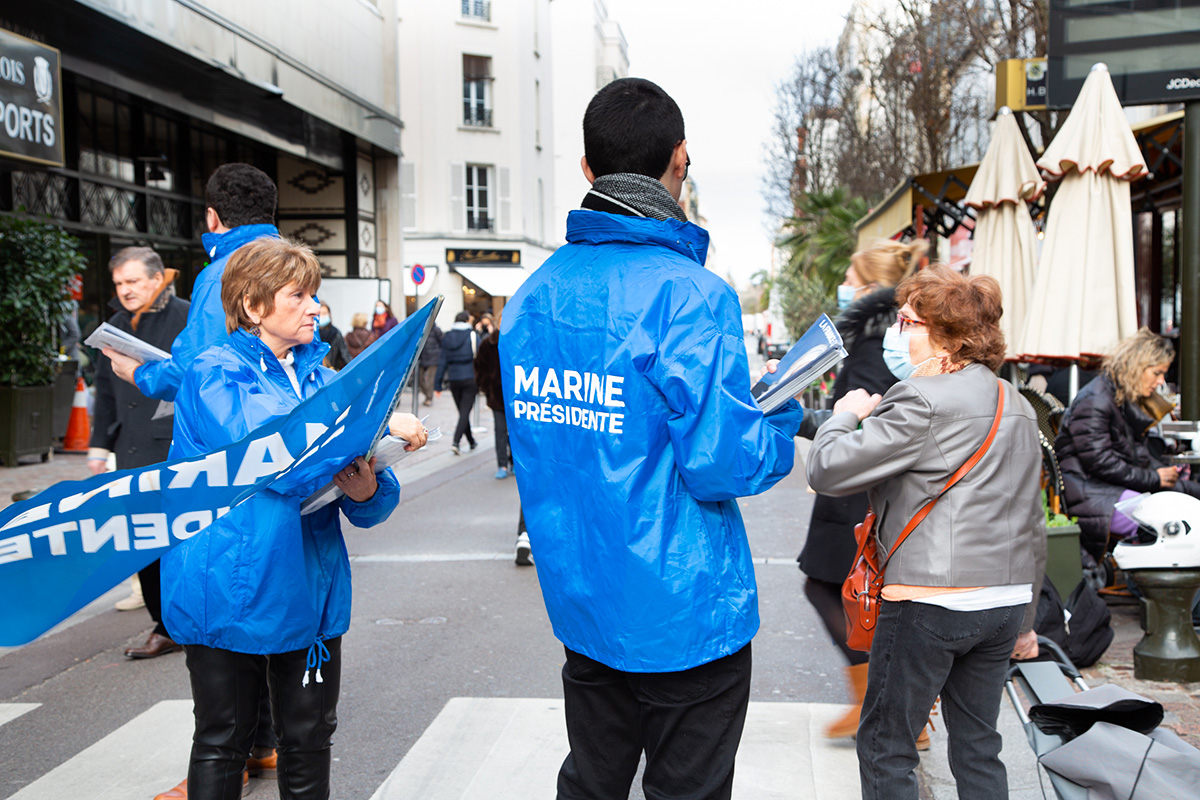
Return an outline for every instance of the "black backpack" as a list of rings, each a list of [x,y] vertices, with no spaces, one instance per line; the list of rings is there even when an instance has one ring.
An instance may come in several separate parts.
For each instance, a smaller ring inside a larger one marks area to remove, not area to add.
[[[1045,636],[1059,644],[1077,668],[1091,666],[1102,656],[1114,638],[1114,632],[1111,626],[1111,613],[1104,601],[1092,586],[1084,580],[1080,581],[1064,604],[1049,577],[1044,579],[1035,620],[1035,629],[1039,635]],[[1070,611],[1070,619],[1066,619],[1065,611]]]

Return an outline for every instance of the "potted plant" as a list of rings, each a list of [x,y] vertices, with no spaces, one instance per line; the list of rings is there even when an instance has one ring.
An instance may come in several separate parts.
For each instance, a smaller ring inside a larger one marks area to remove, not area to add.
[[[1077,518],[1054,512],[1049,506],[1045,490],[1042,491],[1042,501],[1047,527],[1047,555],[1046,574],[1064,599],[1076,586],[1082,577],[1082,561],[1079,541],[1081,530],[1077,523]]]
[[[52,416],[53,386],[58,372],[56,343],[59,331],[69,312],[69,279],[84,270],[87,261],[77,252],[78,241],[57,225],[0,214],[0,332],[0,458],[6,466],[16,466],[19,456],[38,454],[45,460],[52,450],[53,438]]]

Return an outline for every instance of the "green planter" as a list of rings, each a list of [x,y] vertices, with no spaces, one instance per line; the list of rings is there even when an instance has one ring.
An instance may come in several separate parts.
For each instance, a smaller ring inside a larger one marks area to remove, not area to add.
[[[53,445],[53,386],[0,386],[0,457],[5,467],[16,467],[21,456],[40,455],[43,462],[49,459]]]
[[[1064,600],[1082,579],[1082,566],[1080,545],[1079,541],[1081,530],[1077,524],[1047,527],[1047,558],[1046,573]]]

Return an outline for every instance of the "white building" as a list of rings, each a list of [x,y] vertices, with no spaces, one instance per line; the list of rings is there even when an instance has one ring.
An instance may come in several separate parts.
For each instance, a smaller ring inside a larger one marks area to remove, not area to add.
[[[580,167],[580,160],[583,155],[582,120],[587,106],[595,92],[612,81],[629,75],[628,46],[619,24],[609,18],[603,0],[560,0],[553,4],[552,31],[557,47],[554,53],[554,89],[555,203],[553,211],[553,226],[555,242],[565,242],[566,218],[569,211],[576,209],[589,187]]]
[[[438,322],[443,328],[458,310],[498,311],[527,274],[553,252],[554,171],[550,0],[430,2],[399,0],[400,110],[403,121],[401,169],[401,207],[405,237],[403,290],[409,311],[422,305],[439,292],[447,297]],[[410,279],[411,266],[418,264],[424,268],[425,280],[418,288]]]

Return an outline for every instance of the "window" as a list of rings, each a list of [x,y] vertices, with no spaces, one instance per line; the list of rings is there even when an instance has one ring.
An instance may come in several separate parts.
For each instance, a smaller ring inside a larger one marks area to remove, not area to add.
[[[492,193],[490,176],[491,170],[488,166],[468,164],[466,168],[465,191],[465,202],[467,229],[473,231],[494,231],[494,223],[491,207]]]
[[[492,128],[491,87],[491,58],[478,56],[463,55],[463,125]]]
[[[490,10],[491,4],[490,0],[462,0],[462,16],[485,21],[490,21]]]

